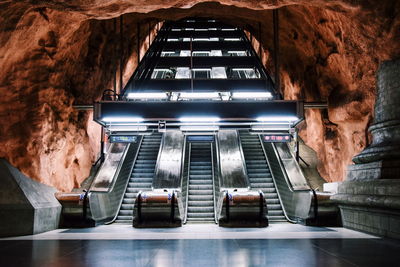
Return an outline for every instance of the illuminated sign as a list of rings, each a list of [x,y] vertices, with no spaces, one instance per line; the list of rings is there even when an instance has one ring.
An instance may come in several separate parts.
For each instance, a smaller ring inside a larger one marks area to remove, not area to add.
[[[117,135],[119,136],[110,136],[109,139],[111,143],[136,143],[137,141],[137,136],[123,136]]]
[[[263,141],[266,142],[290,142],[291,140],[291,135],[289,134],[271,134],[267,135],[263,135]]]

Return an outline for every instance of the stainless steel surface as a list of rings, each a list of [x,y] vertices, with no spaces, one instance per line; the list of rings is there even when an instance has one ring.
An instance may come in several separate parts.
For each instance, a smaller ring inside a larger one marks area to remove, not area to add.
[[[183,219],[183,223],[185,224],[187,220],[187,214],[189,190],[188,181],[189,177],[190,159],[191,144],[187,142],[186,142],[184,158],[184,163],[183,161],[184,166],[182,174],[182,183],[181,187],[182,193],[182,199],[184,208]]]
[[[105,223],[112,222],[116,217],[120,207],[129,178],[141,144],[142,139],[140,136],[138,143],[130,144],[128,146],[125,155],[121,160],[122,164],[118,166],[120,166],[118,171],[118,175],[115,180],[112,187],[108,192],[90,192],[88,198],[90,214],[90,218],[97,223]]]
[[[313,195],[311,190],[293,190],[289,182],[284,166],[281,161],[278,153],[272,143],[263,143],[264,153],[265,151],[266,156],[277,191],[279,197],[283,207],[285,216],[287,217],[289,221],[296,222],[300,220],[304,220],[309,218],[310,216],[311,207]]]
[[[180,188],[181,184],[181,176],[182,166],[184,147],[184,136],[182,132],[178,131],[171,131],[165,133],[163,137],[162,147],[157,163],[157,165],[152,187],[155,189],[176,188]]]
[[[238,134],[237,130],[221,130],[218,134],[219,159],[220,171],[220,186],[221,190],[228,188],[234,189],[235,188],[249,188],[250,186],[245,170],[244,165],[244,159],[240,148]]]
[[[94,108],[94,106],[92,105],[73,105],[73,108],[77,110],[93,110]]]
[[[215,160],[213,159],[215,158],[214,154],[215,148],[215,144],[214,146],[212,142],[211,145],[211,162],[213,166],[212,167],[212,176],[213,194],[213,200],[214,212],[214,220],[217,224],[218,221],[217,216],[217,211],[216,207],[217,201],[215,201],[217,194],[215,190],[216,186],[216,178],[214,164]]]
[[[309,186],[305,177],[299,165],[291,151],[287,143],[275,143],[273,144],[280,158],[282,164],[285,169],[289,183],[293,190],[311,190],[310,186]]]
[[[123,161],[121,160],[125,155],[128,149],[129,145],[125,143],[114,143],[110,145],[108,150],[104,161],[100,169],[96,175],[92,184],[90,191],[95,192],[108,192],[110,189],[118,174],[117,170],[120,170]]]
[[[328,103],[326,102],[304,102],[304,109],[327,109],[328,107]]]
[[[159,189],[154,191],[139,192],[135,204],[133,214],[133,227],[176,227],[181,226],[182,222],[182,216],[181,212],[182,210],[180,207],[182,204],[178,197],[178,192],[174,190],[163,190]]]

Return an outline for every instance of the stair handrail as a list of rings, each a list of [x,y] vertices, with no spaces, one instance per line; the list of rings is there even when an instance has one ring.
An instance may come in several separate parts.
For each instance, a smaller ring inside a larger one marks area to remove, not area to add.
[[[270,171],[272,178],[278,197],[279,201],[280,201],[283,212],[285,217],[289,222],[293,223],[297,223],[296,221],[291,219],[287,214],[286,210],[283,204],[282,199],[280,195],[279,191],[276,184],[275,177],[275,176],[271,168],[270,160],[268,159],[267,154],[264,147],[262,139],[260,135],[258,135],[258,139],[260,143],[264,156],[267,162],[268,167]],[[278,161],[279,163],[281,168],[282,168],[281,163],[278,159]],[[286,174],[285,177],[286,179]],[[289,189],[291,190],[290,187]],[[276,151],[275,152],[276,154]]]
[[[214,220],[216,223],[218,222],[216,214],[217,212],[216,208],[216,204],[215,197],[216,199],[215,188],[215,183],[214,166],[214,157],[213,155],[214,151],[213,144],[214,143],[210,142],[210,146],[211,150],[210,149],[211,159],[211,167],[212,179],[213,197],[214,215]]]
[[[126,190],[129,184],[130,177],[137,160],[141,146],[142,146],[143,140],[145,138],[141,137],[137,149],[136,154],[133,160],[132,167],[131,165],[129,177],[126,182],[123,192],[123,196],[126,192]],[[118,215],[121,208],[122,203],[123,201],[123,197],[121,197],[121,198],[118,205],[118,210],[115,214],[114,218],[108,222],[104,223],[106,224],[110,224],[113,223],[116,219]]]
[[[187,221],[188,206],[189,198],[189,191],[190,173],[191,155],[191,143],[189,142],[188,159],[188,163],[187,178],[186,195],[186,201],[185,206],[184,219],[183,223],[185,224]]]

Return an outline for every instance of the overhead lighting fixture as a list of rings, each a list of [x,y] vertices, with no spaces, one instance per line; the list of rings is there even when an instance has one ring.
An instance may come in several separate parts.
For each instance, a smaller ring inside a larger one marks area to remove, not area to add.
[[[218,92],[182,92],[179,94],[179,98],[188,99],[211,99],[220,98],[220,96]]]
[[[183,131],[202,131],[206,132],[211,131],[217,131],[219,130],[219,126],[180,126],[180,130]]]
[[[258,131],[288,131],[290,127],[284,127],[277,125],[261,126],[257,125],[253,125],[252,127],[251,125],[251,130]]]
[[[163,92],[151,92],[147,93],[141,92],[139,93],[128,93],[127,98],[130,99],[167,99],[167,94]]]
[[[261,116],[256,119],[257,121],[266,122],[293,122],[299,120],[299,118],[295,116]]]
[[[133,131],[131,132],[140,131],[147,131],[147,126],[144,126],[139,125],[135,126],[111,126],[107,129],[110,131],[115,132],[120,132]]]
[[[226,38],[223,40],[228,41],[240,41],[240,38]]]
[[[221,121],[219,117],[212,117],[214,116],[208,117],[198,117],[195,116],[191,117],[181,117],[179,120],[182,122],[208,122],[213,123]]]
[[[267,99],[272,98],[272,94],[269,92],[233,92],[232,94],[232,98],[235,99]]]
[[[104,117],[103,120],[105,122],[143,122],[144,120],[143,118],[139,117],[121,117],[115,116],[117,117]]]

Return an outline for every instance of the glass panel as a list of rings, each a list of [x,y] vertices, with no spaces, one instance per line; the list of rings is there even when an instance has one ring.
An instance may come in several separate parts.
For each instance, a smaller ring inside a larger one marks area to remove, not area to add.
[[[209,56],[210,54],[210,52],[208,51],[194,51],[193,54],[193,56]]]
[[[181,51],[180,52],[180,57],[190,57],[190,50],[183,50]]]
[[[210,56],[222,56],[222,51],[220,50],[211,50]]]
[[[193,69],[193,77],[197,79],[209,79],[210,77],[210,69]]]
[[[177,70],[175,77],[177,79],[187,79],[191,78],[191,73],[189,68],[187,67],[178,67]]]
[[[216,79],[226,79],[227,77],[225,67],[212,67],[211,74],[211,78]]]

